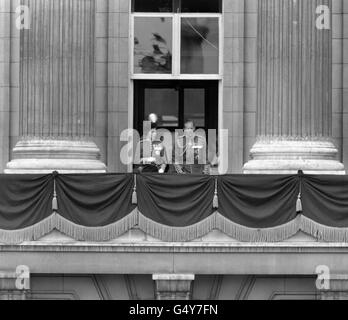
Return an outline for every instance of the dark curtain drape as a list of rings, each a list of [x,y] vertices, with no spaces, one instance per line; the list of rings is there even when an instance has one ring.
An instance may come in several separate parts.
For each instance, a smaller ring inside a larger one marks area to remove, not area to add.
[[[155,174],[147,175],[137,175],[138,209],[146,217],[154,221],[168,226],[177,227],[184,227],[192,225],[201,221],[213,214],[214,210],[212,205],[214,194],[215,177],[196,175],[164,175]]]
[[[347,228],[348,226],[348,176],[305,176],[302,180],[302,192],[303,214],[310,219],[321,224],[332,227]]]
[[[58,175],[56,178],[56,184],[58,204],[58,213],[62,216],[70,221],[82,226],[91,227],[98,227],[108,225],[120,220],[136,209],[131,200],[133,187],[133,175],[129,174],[92,174],[90,175]]]
[[[293,220],[296,216],[296,211],[295,207],[299,189],[298,176],[258,175],[235,175],[231,176],[219,176],[218,178],[219,213],[228,219],[238,224],[252,228],[268,228],[281,225]]]
[[[297,214],[296,210],[299,193],[303,208],[302,215],[318,224],[330,227],[348,228],[348,176],[318,176],[296,175],[291,176],[271,175],[229,175],[216,177],[201,175],[174,175],[142,174],[135,176],[130,174],[56,175],[0,175],[0,230],[17,230],[26,228],[36,224],[52,215],[52,202],[55,179],[58,206],[58,214],[72,223],[87,227],[104,227],[119,221],[135,212],[136,206],[143,216],[157,223],[171,227],[185,227],[194,225],[211,216],[216,211],[213,207],[215,186],[217,185],[218,207],[217,211],[229,221],[242,226],[258,229],[277,227],[295,219]],[[138,204],[132,204],[135,186]],[[136,224],[136,215],[133,220]]]
[[[9,230],[16,230],[25,228],[33,225],[43,220],[52,214],[53,175],[0,175],[0,229]]]

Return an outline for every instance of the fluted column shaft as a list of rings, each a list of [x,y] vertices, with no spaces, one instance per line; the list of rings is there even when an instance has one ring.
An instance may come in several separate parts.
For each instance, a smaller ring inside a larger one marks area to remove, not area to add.
[[[316,8],[320,5],[326,5],[331,8],[331,0],[259,0],[258,22],[258,82],[257,121],[258,135],[262,136],[331,137],[331,86],[331,50],[332,36],[330,30],[320,30],[316,28]]]
[[[95,74],[94,70],[95,8],[95,0],[22,0],[22,4],[30,7],[31,23],[30,29],[21,31],[20,96],[20,132],[22,136],[49,137],[87,137],[94,136],[95,124],[94,95],[94,84]]]
[[[20,94],[19,127],[21,138],[17,143],[12,152],[12,159],[7,165],[5,172],[10,174],[43,173],[58,171],[64,173],[104,173],[107,167],[100,160],[100,151],[93,139],[95,135],[95,103],[94,99],[95,77],[95,0],[21,0],[22,5],[29,7],[30,17],[30,28],[21,31],[20,40]]]
[[[258,42],[257,117],[257,140],[250,152],[251,160],[244,165],[243,172],[253,174],[295,174],[299,169],[309,174],[345,174],[344,167],[337,159],[338,151],[331,140],[332,132],[332,38],[331,30],[317,28],[317,8],[323,5],[332,8],[332,0],[258,0]]]

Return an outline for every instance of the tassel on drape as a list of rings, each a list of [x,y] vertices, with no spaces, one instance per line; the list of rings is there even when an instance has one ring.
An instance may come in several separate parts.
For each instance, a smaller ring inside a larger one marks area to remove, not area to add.
[[[52,207],[53,212],[57,212],[58,210],[57,191],[56,193],[56,178],[58,174],[59,173],[55,171],[54,173],[53,171],[53,184],[54,188],[53,192]]]
[[[218,182],[216,177],[215,179],[215,188],[213,202],[213,207],[214,209],[218,209],[219,208],[218,193],[218,184],[217,186]]]
[[[302,213],[303,210],[302,205],[301,194],[299,194],[297,199],[296,206],[296,213]]]
[[[137,180],[136,180],[137,178],[135,173],[134,178],[134,185],[132,197],[132,203],[133,205],[137,205],[138,204],[137,195]]]
[[[298,214],[303,212],[302,201],[302,178],[303,172],[301,171],[298,172],[299,180],[299,192],[296,203],[296,213]]]

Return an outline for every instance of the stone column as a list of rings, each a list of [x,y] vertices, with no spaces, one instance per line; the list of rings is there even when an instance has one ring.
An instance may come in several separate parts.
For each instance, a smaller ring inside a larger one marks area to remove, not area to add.
[[[259,174],[276,173],[291,174],[301,170],[310,174],[345,174],[344,167],[337,159],[338,151],[332,141],[332,35],[331,30],[321,30],[316,28],[316,10],[319,5],[326,5],[331,8],[332,0],[259,0],[258,7],[258,40],[257,119],[257,141],[251,150],[251,160],[244,167],[244,173]]]
[[[195,276],[190,274],[157,274],[152,276],[155,282],[156,298],[158,300],[190,300],[192,296],[192,287]]]
[[[21,30],[20,41],[20,122],[19,127],[21,138],[13,150],[12,160],[7,166],[6,173],[37,173],[50,172],[55,170],[65,173],[105,172],[105,166],[100,160],[100,152],[93,140],[95,136],[95,103],[94,99],[95,79],[95,0],[22,0],[21,4],[29,7],[30,13],[30,30]]]
[[[11,69],[11,59],[10,55],[11,49],[11,1],[0,0],[0,151],[1,149],[0,158],[0,167],[4,168],[9,159],[9,154],[10,146],[9,148],[10,124],[10,95],[11,79],[10,75]]]

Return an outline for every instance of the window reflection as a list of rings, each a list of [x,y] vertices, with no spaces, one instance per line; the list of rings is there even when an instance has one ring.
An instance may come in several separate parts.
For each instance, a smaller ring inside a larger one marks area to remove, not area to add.
[[[219,70],[219,22],[218,18],[188,18],[182,17],[181,22],[181,73],[188,74],[216,74]]]
[[[152,73],[154,74],[159,73],[167,74],[172,72],[172,18],[136,17],[134,23],[134,73]]]
[[[133,0],[133,12],[171,12],[178,13],[176,12],[193,13],[222,13],[222,0]]]
[[[197,127],[205,128],[205,88],[184,88],[184,120],[193,120],[196,126]]]

